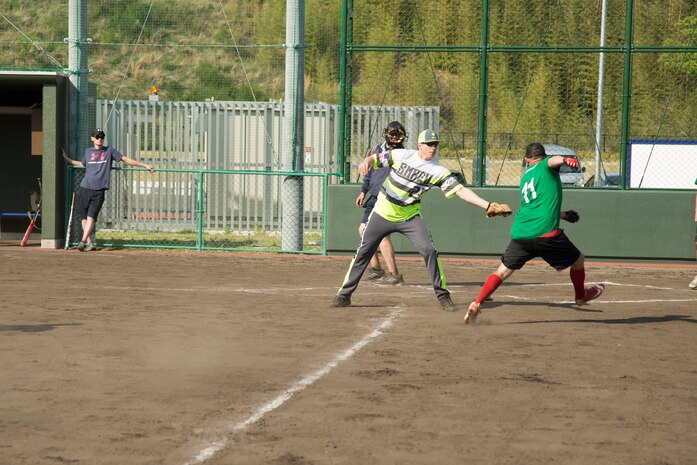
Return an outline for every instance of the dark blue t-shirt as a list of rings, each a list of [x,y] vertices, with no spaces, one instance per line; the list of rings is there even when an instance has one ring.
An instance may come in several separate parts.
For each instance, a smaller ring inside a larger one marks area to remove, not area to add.
[[[389,167],[381,167],[376,170],[371,170],[363,177],[362,192],[366,193],[369,192],[373,196],[377,197],[387,176],[389,175],[390,169]],[[376,155],[388,150],[387,143],[385,142],[377,145],[372,148],[368,156],[375,154]],[[397,148],[402,148],[401,143]]]
[[[119,162],[122,158],[122,154],[112,147],[107,146],[103,146],[100,150],[93,147],[86,149],[83,156],[83,163],[86,169],[86,173],[80,187],[94,190],[109,189],[110,185],[110,172],[112,165],[112,160]]]

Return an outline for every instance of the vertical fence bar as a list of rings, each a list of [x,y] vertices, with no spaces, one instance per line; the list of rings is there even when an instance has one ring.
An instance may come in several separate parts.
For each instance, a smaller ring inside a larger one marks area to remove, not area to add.
[[[327,255],[327,243],[326,239],[327,237],[326,233],[327,229],[327,215],[328,201],[327,197],[328,183],[328,174],[325,174],[322,178],[322,213],[321,217],[322,223],[322,247],[321,252],[323,255]]]
[[[336,172],[341,178],[341,182],[346,182],[350,174],[350,168],[347,164],[346,159],[346,152],[351,148],[351,109],[352,105],[351,82],[352,77],[351,66],[351,54],[352,36],[351,32],[353,25],[352,19],[353,9],[353,0],[344,0],[342,3],[341,26],[340,49],[340,81],[339,85],[340,89],[339,127],[338,136],[339,140],[338,149]]]
[[[622,122],[621,135],[620,158],[620,189],[627,188],[626,184],[627,174],[627,161],[629,145],[630,131],[630,113],[632,88],[633,28],[634,21],[633,16],[633,0],[626,0],[626,13],[624,62],[624,74],[622,96]]]
[[[487,144],[487,116],[488,94],[488,60],[490,16],[490,4],[489,0],[482,0],[482,15],[480,45],[480,88],[478,136],[479,138],[477,160],[477,176],[474,181],[477,186],[481,186],[485,185],[486,179],[486,172],[485,168],[487,152],[486,148]]]
[[[199,251],[203,249],[204,243],[204,216],[205,214],[203,202],[204,196],[204,170],[197,170],[195,177],[197,191],[195,212],[196,218],[196,247]]]

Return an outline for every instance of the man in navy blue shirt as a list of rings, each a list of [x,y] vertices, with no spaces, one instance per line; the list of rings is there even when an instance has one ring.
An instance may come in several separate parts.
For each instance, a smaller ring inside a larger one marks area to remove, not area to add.
[[[74,166],[85,166],[85,175],[82,181],[78,195],[77,212],[81,215],[82,222],[83,236],[77,247],[79,251],[90,251],[97,250],[90,237],[94,229],[97,218],[104,202],[106,190],[110,188],[110,173],[113,161],[117,162],[122,161],[131,166],[145,168],[152,174],[153,166],[138,161],[123,155],[112,147],[104,145],[105,134],[102,129],[97,129],[90,135],[93,146],[85,150],[82,161],[71,160],[62,149],[62,155],[65,161]]]

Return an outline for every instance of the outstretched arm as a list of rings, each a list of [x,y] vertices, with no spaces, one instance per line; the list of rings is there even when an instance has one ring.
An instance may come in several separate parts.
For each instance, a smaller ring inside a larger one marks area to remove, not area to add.
[[[486,210],[486,216],[489,218],[496,216],[508,216],[512,214],[512,211],[508,205],[503,203],[501,204],[494,202],[490,202],[480,197],[470,189],[465,187],[462,187],[456,191],[456,195],[463,200],[467,202],[480,207]]]
[[[73,166],[84,166],[82,162],[77,160],[74,160],[68,157],[64,149],[62,147],[61,150],[61,154],[65,162]]]
[[[456,191],[456,195],[461,199],[467,202],[480,207],[484,209],[487,209],[489,205],[489,202],[483,199],[470,189],[466,187],[462,187]]]
[[[121,159],[123,162],[131,166],[145,168],[151,173],[153,173],[154,169],[152,165],[146,164],[128,157],[124,155]]]

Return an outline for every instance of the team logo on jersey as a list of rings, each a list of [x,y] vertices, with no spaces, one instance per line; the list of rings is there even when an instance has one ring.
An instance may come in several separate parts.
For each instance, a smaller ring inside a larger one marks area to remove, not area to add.
[[[412,167],[405,164],[401,164],[396,171],[398,175],[408,180],[416,182],[420,182],[422,184],[429,184],[432,177],[430,174]]]
[[[99,151],[101,152],[92,152],[91,157],[90,155],[90,160],[93,161],[97,160],[98,157],[100,161],[101,161],[105,159],[105,152],[103,151]]]

